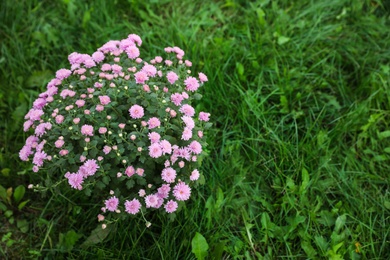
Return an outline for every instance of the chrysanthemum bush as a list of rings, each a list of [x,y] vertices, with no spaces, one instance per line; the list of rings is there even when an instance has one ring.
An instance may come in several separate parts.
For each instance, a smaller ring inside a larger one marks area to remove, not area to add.
[[[128,38],[118,41],[109,41],[91,55],[75,53],[69,54],[70,69],[61,69],[56,72],[56,76],[48,83],[46,91],[40,94],[25,117],[24,130],[34,132],[27,139],[25,145],[20,151],[20,159],[24,161],[32,161],[32,171],[37,174],[46,173],[54,184],[66,182],[70,188],[83,191],[85,195],[103,194],[101,213],[97,216],[99,221],[109,222],[124,216],[142,214],[152,210],[159,210],[169,214],[175,212],[179,206],[190,198],[192,188],[204,179],[199,169],[205,146],[204,130],[212,126],[209,121],[210,113],[194,110],[194,102],[202,97],[197,91],[208,79],[204,73],[193,75],[190,69],[193,63],[183,59],[184,51],[177,47],[167,47],[163,56],[157,56],[149,60],[143,60],[140,56],[141,37],[131,33]],[[39,185],[31,185],[34,189],[39,189]]]

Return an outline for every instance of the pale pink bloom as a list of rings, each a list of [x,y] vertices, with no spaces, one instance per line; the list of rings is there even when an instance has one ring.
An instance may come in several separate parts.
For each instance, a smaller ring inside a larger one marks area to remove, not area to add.
[[[36,125],[35,131],[35,135],[39,137],[40,137],[44,134],[46,133],[46,124],[48,123],[43,123],[39,124],[37,127]]]
[[[33,108],[37,109],[41,109],[45,106],[47,102],[45,98],[40,98],[36,99],[33,103]]]
[[[101,134],[105,134],[107,132],[107,128],[105,127],[100,127],[99,130],[100,135]]]
[[[151,194],[145,197],[145,199],[146,207],[148,208],[152,207],[153,208],[158,208],[159,201],[157,200],[159,199],[157,195]]]
[[[172,110],[170,110],[170,116],[172,117],[176,117],[177,114],[176,111]]]
[[[134,141],[136,138],[136,136],[134,135],[132,135],[131,134],[130,139]]]
[[[169,160],[166,160],[164,164],[164,165],[166,168],[170,166],[170,164]]]
[[[157,73],[158,76],[161,77],[163,76],[161,75],[163,75],[161,70],[160,69]]]
[[[96,64],[94,60],[90,57],[84,60],[84,64],[86,68],[91,68],[95,66],[96,66]]]
[[[105,77],[107,80],[112,80],[114,77],[114,75],[108,74],[106,74]]]
[[[167,87],[164,87],[163,90],[163,92],[167,93],[169,91]]]
[[[86,157],[82,155],[80,157],[80,162],[84,162],[86,159]]]
[[[139,176],[143,176],[144,173],[144,169],[140,168],[138,168],[137,167],[136,172]]]
[[[184,161],[180,161],[178,164],[180,168],[183,168],[185,166],[185,162]]]
[[[56,148],[61,148],[64,144],[64,140],[59,139],[59,141],[58,139],[55,143]]]
[[[163,59],[162,58],[161,56],[157,56],[156,55],[155,60],[157,63],[161,63]]]
[[[24,132],[27,132],[33,124],[33,121],[29,120],[28,120],[26,121],[25,122],[23,126],[24,128]]]
[[[85,111],[84,109],[84,114],[89,115],[90,114],[90,110],[86,109]]]
[[[193,77],[189,76],[191,77],[189,77],[184,81],[185,87],[186,85],[186,90],[193,92],[197,90],[199,87],[199,83],[197,79]]]
[[[55,118],[56,123],[61,124],[64,120],[64,116],[60,115],[57,115]]]
[[[149,146],[149,153],[150,157],[155,158],[157,158],[161,156],[162,154],[162,150],[159,144],[158,143],[154,143]]]
[[[150,87],[149,86],[145,84],[144,86],[143,84],[143,90],[146,92],[150,92]]]
[[[193,170],[190,176],[190,180],[193,181],[195,181],[199,179],[200,175],[198,170],[196,169],[194,170]]]
[[[146,73],[148,75],[146,76],[154,77],[156,75],[157,71],[156,67],[152,65],[146,64],[145,64],[141,70],[142,71]]]
[[[111,71],[111,65],[106,63],[102,65],[101,68],[102,71]]]
[[[157,194],[160,198],[164,199],[168,197],[169,196],[169,192],[171,189],[169,184],[164,184],[159,188],[157,189],[158,193]]]
[[[112,82],[108,85],[113,88],[114,87],[116,86],[115,83]]]
[[[86,143],[87,141],[87,143],[90,142],[90,138],[88,137],[84,139]]]
[[[32,154],[31,146],[26,145],[20,150],[19,155],[20,159],[24,161],[27,161],[29,156]]]
[[[139,200],[134,198],[132,201],[130,201],[126,200],[124,204],[125,206],[125,211],[130,214],[137,214],[139,212],[141,207],[141,202],[140,204]]]
[[[74,103],[79,107],[81,107],[85,105],[85,101],[83,100],[78,100]]]
[[[203,137],[203,132],[202,131],[198,131],[198,137],[201,138]]]
[[[86,125],[86,124],[82,126],[81,129],[81,133],[84,135],[89,136],[93,136],[93,132],[94,132],[93,126],[89,125]]]
[[[68,78],[71,74],[72,72],[70,70],[66,69],[61,69],[57,71],[56,74],[56,78],[60,80],[62,80]]]
[[[179,77],[178,76],[175,72],[171,71],[167,73],[167,78],[170,83],[173,84],[177,81]]]
[[[203,73],[200,72],[198,75],[199,75],[199,79],[201,83],[202,82],[203,84],[203,82],[207,82],[208,80],[207,76]]]
[[[111,119],[111,116],[109,115],[108,114],[106,118],[109,120]]]
[[[81,79],[82,81],[86,79],[86,76],[85,75],[81,75],[80,77],[80,81]]]
[[[192,129],[195,127],[195,123],[193,119],[191,117],[187,116],[185,116],[181,117],[181,118],[185,124],[187,128]]]
[[[195,112],[194,108],[191,105],[185,104],[179,109],[179,111],[187,116],[191,116],[190,117],[194,116]]]
[[[161,176],[164,181],[168,183],[173,183],[175,180],[176,176],[176,172],[173,168],[169,167],[164,169],[163,168]]]
[[[144,189],[140,189],[138,193],[138,194],[140,197],[144,197],[146,194],[145,190]]]
[[[95,107],[96,111],[101,112],[104,110],[104,106],[99,104],[95,106],[97,107],[96,108]]]
[[[185,126],[183,133],[182,131],[182,135],[181,139],[187,141],[191,138],[192,138],[192,130],[190,128],[186,127]]]
[[[93,159],[88,159],[90,160],[85,161],[85,163],[81,166],[79,170],[85,174],[87,176],[91,176],[95,174],[100,167],[99,166],[97,163],[97,161]]]
[[[151,129],[158,127],[162,124],[161,123],[159,119],[155,117],[153,117],[149,119],[147,123],[148,123],[148,128]]]
[[[122,67],[116,64],[114,64],[110,67],[112,68],[112,72],[115,73],[120,73],[122,71]]]
[[[182,95],[179,93],[175,93],[170,96],[172,97],[170,97],[172,102],[177,106],[179,106],[183,100],[184,99]]]
[[[130,34],[129,36],[128,34],[128,39],[132,41],[139,46],[143,45],[142,44],[142,41],[140,37],[141,36],[139,36],[135,34]]]
[[[173,194],[178,201],[184,201],[189,199],[191,194],[191,189],[188,185],[183,182],[179,182],[173,189]]]
[[[150,138],[151,143],[155,143],[159,141],[161,137],[160,134],[159,134],[156,132],[152,132],[148,134],[149,140]]]
[[[168,66],[170,66],[174,63],[173,62],[169,60],[165,60],[165,64]]]
[[[142,59],[140,58],[136,58],[135,62],[136,60],[136,63],[141,63],[142,61]]]
[[[132,59],[136,59],[140,54],[140,53],[139,49],[136,46],[132,45],[134,46],[130,46],[125,50],[128,56],[128,58]]]
[[[80,122],[80,118],[74,118],[73,121],[76,125],[77,124]]]
[[[172,150],[172,147],[169,141],[165,140],[161,140],[160,143],[159,143],[162,150],[163,154],[171,154]]]
[[[194,162],[198,161],[197,160],[197,157],[196,156],[192,156],[191,160]]]
[[[68,154],[70,152],[68,150],[64,149],[65,150],[60,150],[59,154],[62,156],[64,156]]]
[[[105,201],[105,206],[107,210],[113,212],[117,209],[119,202],[118,198],[116,198],[115,196]]]
[[[138,105],[133,105],[129,110],[130,116],[134,119],[138,119],[143,117],[144,115],[144,111],[143,107],[142,107]]]
[[[120,129],[124,129],[126,125],[123,123],[121,123],[118,125]]]
[[[37,172],[39,171],[39,167],[35,165],[32,167],[32,171],[36,173]]]
[[[178,205],[176,201],[170,200],[165,204],[165,206],[164,207],[167,213],[172,213],[176,211],[178,207]]]
[[[135,170],[133,166],[128,166],[125,171],[125,174],[129,177],[130,177],[135,174]]]
[[[207,122],[208,120],[209,122],[209,119],[210,113],[200,112],[199,115],[199,120]]]
[[[103,152],[106,154],[110,153],[110,152],[112,148],[111,147],[106,145],[106,146],[103,147]]]
[[[191,67],[192,66],[192,62],[188,60],[185,60],[185,64],[187,67]]]
[[[200,143],[196,141],[192,141],[189,146],[189,148],[191,151],[192,152],[195,154],[200,154],[202,151],[202,147]]]
[[[184,92],[183,90],[182,95],[184,99],[188,99],[189,97],[190,96],[186,93],[188,92]]]
[[[49,104],[50,103],[54,101],[54,98],[51,96],[50,96],[46,98],[46,100]]]
[[[173,49],[172,47],[168,47],[164,48],[164,51],[168,53],[170,53],[174,50]]]
[[[75,189],[82,190],[82,186],[83,182],[84,179],[82,174],[78,173],[70,173],[68,172],[65,176],[68,180],[68,182],[71,187]]]
[[[98,217],[98,220],[99,222],[104,221],[105,217],[102,215],[100,214],[96,217]]]
[[[144,84],[145,82],[145,81],[149,79],[148,75],[144,72],[142,71],[140,71],[134,74],[136,81],[137,84]]]
[[[99,63],[104,60],[105,57],[103,53],[99,51],[97,51],[93,53],[92,56],[93,60],[98,63]]]
[[[99,96],[100,103],[103,105],[106,105],[110,103],[111,101],[109,96],[103,95],[105,96]]]

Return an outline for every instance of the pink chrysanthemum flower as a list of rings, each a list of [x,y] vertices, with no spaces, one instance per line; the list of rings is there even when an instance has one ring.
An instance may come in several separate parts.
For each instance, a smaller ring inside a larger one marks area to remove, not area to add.
[[[156,132],[152,132],[148,134],[149,140],[150,138],[151,143],[155,143],[159,141],[161,137],[160,134],[159,134]]]
[[[92,57],[95,62],[99,63],[104,60],[105,56],[104,55],[101,51],[96,51],[96,52],[92,54]]]
[[[149,80],[149,78],[147,74],[143,71],[140,71],[136,73],[135,72],[134,76],[137,84],[145,84],[145,81]]]
[[[162,170],[162,172],[161,176],[164,181],[168,183],[173,183],[175,180],[176,176],[176,172],[173,168],[169,167],[170,168],[166,168]]]
[[[134,199],[130,201],[126,200],[124,204],[125,206],[125,211],[130,214],[134,215],[138,213],[139,212],[141,207],[141,202],[140,204],[139,200],[134,198]]]
[[[81,128],[81,133],[84,135],[89,136],[93,136],[93,131],[94,133],[93,126],[89,125],[83,125]]]
[[[161,140],[160,143],[159,143],[163,153],[166,154],[171,154],[172,150],[172,147],[169,141],[165,140]]]
[[[97,163],[97,161],[93,159],[88,159],[90,160],[85,161],[83,165],[84,166],[81,166],[79,170],[85,177],[94,175],[100,167],[99,166]]]
[[[83,100],[77,100],[75,103],[79,108],[84,106],[85,105],[85,101]]]
[[[143,107],[142,107],[138,105],[133,105],[129,110],[130,116],[134,119],[138,119],[143,117],[144,115],[144,111]]]
[[[145,72],[148,75],[146,76],[153,77],[157,74],[157,70],[155,66],[149,64],[145,64],[147,65],[144,65],[141,71]]]
[[[200,154],[202,151],[202,147],[200,143],[196,141],[192,141],[188,147],[191,151],[192,152],[195,154]]]
[[[195,115],[195,110],[191,105],[185,104],[182,106],[181,107],[179,111],[187,116],[190,116],[191,117]]]
[[[116,198],[115,196],[105,201],[105,206],[107,210],[113,212],[117,209],[119,202],[118,198]]]
[[[39,167],[43,165],[43,161],[47,158],[47,154],[45,152],[41,151],[37,151],[34,156],[33,160],[33,164],[34,164]]]
[[[178,207],[178,205],[176,201],[170,200],[165,204],[165,206],[164,207],[167,213],[172,213],[176,211]]]
[[[193,92],[197,90],[199,87],[199,83],[197,79],[191,76],[187,78],[184,82],[185,86],[186,86],[186,90],[189,91]]]
[[[106,105],[110,103],[111,101],[110,97],[105,95],[103,96],[99,96],[100,103],[103,105]]]
[[[173,194],[178,201],[184,201],[189,199],[191,194],[191,189],[188,185],[183,182],[179,182],[173,189]]]
[[[171,95],[171,101],[177,106],[179,106],[184,99],[184,97],[179,93],[175,93]]]
[[[179,77],[178,76],[175,72],[171,71],[167,73],[167,78],[170,83],[173,84],[177,81]]]
[[[110,153],[110,152],[112,148],[111,147],[106,145],[105,147],[104,145],[103,152],[106,154]]]
[[[56,74],[56,78],[60,80],[62,80],[68,78],[71,74],[72,72],[70,70],[66,69],[61,69],[57,71]]]
[[[58,139],[55,143],[55,147],[57,148],[61,148],[64,144],[65,143],[64,140]]]
[[[185,124],[187,128],[192,129],[195,127],[195,123],[193,119],[189,116],[185,116],[181,117],[181,118]]]
[[[114,64],[110,67],[112,68],[112,72],[115,73],[119,74],[122,70],[122,67],[116,64]]]
[[[145,197],[145,199],[146,207],[148,208],[152,207],[153,208],[157,208],[159,203],[159,199],[157,195],[151,194]]]
[[[193,170],[190,176],[190,180],[193,181],[195,181],[199,179],[200,175],[198,170],[196,169],[194,170]]]
[[[155,158],[160,158],[158,157],[162,156],[162,150],[159,144],[158,143],[154,143],[149,146],[149,153],[150,157]]]
[[[161,123],[159,119],[155,117],[153,117],[149,119],[147,123],[148,123],[148,128],[151,129],[158,127],[162,124]]]
[[[73,188],[75,189],[82,190],[82,186],[83,182],[84,179],[82,174],[80,173],[69,173],[69,172],[65,174],[65,176],[68,180],[69,185]]]
[[[125,174],[129,177],[133,176],[135,174],[135,170],[133,166],[128,166],[125,171]]]
[[[20,159],[24,161],[27,161],[29,156],[32,154],[31,146],[26,145],[20,150],[19,155]]]
[[[159,188],[157,189],[158,193],[157,194],[160,198],[164,199],[168,197],[169,196],[169,192],[171,189],[169,184],[164,184]]]
[[[201,73],[198,73],[199,77],[199,79],[203,84],[203,82],[207,82],[208,80],[207,76],[203,73],[199,72]]]
[[[128,56],[128,58],[133,59],[135,59],[139,57],[140,53],[139,49],[136,46],[132,45],[134,46],[130,46],[125,50]]]
[[[202,112],[200,112],[199,115],[199,120],[207,122],[208,120],[209,122],[210,113]]]
[[[185,127],[182,133],[182,135],[181,139],[187,141],[191,138],[192,138],[192,130],[190,128],[186,127]]]
[[[45,98],[39,98],[35,100],[33,104],[33,108],[37,109],[41,109],[45,106],[47,102]]]

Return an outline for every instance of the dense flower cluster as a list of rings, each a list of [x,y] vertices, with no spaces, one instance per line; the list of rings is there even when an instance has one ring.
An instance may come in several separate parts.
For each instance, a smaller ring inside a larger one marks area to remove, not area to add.
[[[33,134],[29,136],[19,154],[22,161],[32,160],[33,172],[47,171],[52,178],[65,178],[71,188],[85,191],[86,195],[107,193],[102,212],[98,217],[99,222],[105,220],[105,214],[127,214],[134,215],[150,209],[160,209],[168,213],[173,213],[178,209],[180,202],[188,200],[191,195],[191,188],[203,177],[198,171],[205,143],[202,132],[212,124],[208,123],[210,114],[206,112],[196,112],[192,104],[194,100],[199,100],[202,96],[196,92],[209,79],[202,73],[191,77],[191,62],[183,59],[184,51],[177,47],[168,47],[164,49],[168,58],[164,59],[158,56],[148,61],[141,60],[139,47],[143,42],[138,35],[130,34],[128,38],[118,41],[109,41],[91,55],[73,52],[68,58],[72,68],[57,70],[55,78],[48,83],[46,91],[40,94],[25,117],[24,131],[33,130]]]

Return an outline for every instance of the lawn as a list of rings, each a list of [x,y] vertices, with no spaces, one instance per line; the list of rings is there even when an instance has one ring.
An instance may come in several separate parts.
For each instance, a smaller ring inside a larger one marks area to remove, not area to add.
[[[180,1],[152,0],[74,1],[3,0],[0,4],[0,172],[0,259],[202,259],[251,259],[390,259],[390,5],[388,1],[370,0],[289,1],[285,0],[242,1],[238,0],[214,1],[184,0]],[[191,199],[172,219],[166,214],[150,214],[151,225],[148,229],[142,216],[118,221],[103,230],[97,219],[102,201],[94,201],[66,186],[52,187],[42,174],[32,173],[31,164],[19,160],[19,152],[29,134],[23,131],[24,116],[59,68],[69,68],[68,55],[73,52],[92,53],[106,41],[123,39],[132,33],[140,35],[144,43],[139,49],[151,58],[162,53],[165,46],[179,46],[193,63],[192,70],[205,73],[209,80],[199,92],[204,96],[196,109],[210,112],[213,125],[206,133],[208,155],[201,164],[206,183],[194,190]],[[42,183],[48,186],[47,192],[39,193],[26,188],[32,183]]]

